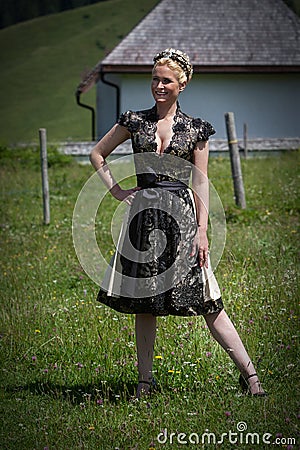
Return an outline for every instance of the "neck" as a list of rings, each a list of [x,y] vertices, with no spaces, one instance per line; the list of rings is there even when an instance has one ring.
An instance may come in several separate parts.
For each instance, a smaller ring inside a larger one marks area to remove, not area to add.
[[[160,120],[161,119],[172,117],[176,114],[177,107],[177,103],[174,103],[170,105],[157,103],[156,102],[157,114]]]

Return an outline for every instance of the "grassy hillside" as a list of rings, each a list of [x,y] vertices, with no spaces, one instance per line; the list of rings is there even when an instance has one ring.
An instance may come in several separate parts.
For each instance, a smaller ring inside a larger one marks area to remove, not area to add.
[[[158,0],[108,0],[96,4],[36,19],[0,30],[0,58],[1,64],[0,81],[1,87],[0,144],[10,144],[37,140],[39,127],[47,127],[49,140],[90,139],[90,115],[76,104],[74,93],[83,73],[91,68],[126,35],[141,18],[156,4]],[[85,96],[85,102],[92,104],[95,102],[95,89]]]

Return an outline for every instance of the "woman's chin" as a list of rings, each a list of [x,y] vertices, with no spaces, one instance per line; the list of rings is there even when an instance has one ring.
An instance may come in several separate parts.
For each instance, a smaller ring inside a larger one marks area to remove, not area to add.
[[[167,100],[167,98],[163,97],[159,97],[155,96],[154,98],[157,103],[165,103]]]

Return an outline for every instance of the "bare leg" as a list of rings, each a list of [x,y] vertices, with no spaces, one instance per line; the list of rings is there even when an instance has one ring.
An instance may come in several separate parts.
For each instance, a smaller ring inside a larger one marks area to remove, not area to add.
[[[139,398],[142,393],[146,393],[149,391],[150,385],[145,383],[141,383],[141,381],[151,382],[152,380],[153,353],[154,349],[154,345],[156,334],[156,317],[151,314],[137,314],[136,317],[135,327],[136,333],[136,340],[137,352],[138,364],[139,382],[137,390],[136,397]]]
[[[213,336],[216,340],[228,353],[242,374],[245,378],[255,373],[255,369],[251,360],[233,324],[224,310],[223,310],[218,313],[213,314],[209,314],[204,317],[209,328]],[[248,379],[251,393],[254,394],[258,392],[264,392],[261,386],[257,375]]]

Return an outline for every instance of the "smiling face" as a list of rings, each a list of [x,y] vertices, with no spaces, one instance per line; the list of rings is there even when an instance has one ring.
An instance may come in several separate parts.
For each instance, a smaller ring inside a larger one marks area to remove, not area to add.
[[[166,65],[157,65],[153,71],[152,76],[151,90],[155,101],[158,103],[166,103],[171,104],[177,101],[178,96],[180,92],[185,88],[186,83],[179,83],[176,73],[172,70]]]

